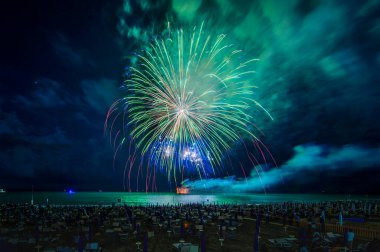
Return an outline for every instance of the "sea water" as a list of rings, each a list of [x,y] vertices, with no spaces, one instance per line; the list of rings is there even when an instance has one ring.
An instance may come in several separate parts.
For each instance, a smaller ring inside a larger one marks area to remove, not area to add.
[[[139,193],[117,192],[78,192],[74,193],[60,192],[33,192],[33,200],[34,204],[40,204],[44,205],[48,203],[51,205],[108,205],[117,204],[140,205],[151,205],[200,203],[203,204],[261,204],[277,202],[316,202],[327,201],[350,200],[380,200],[380,195],[343,195],[321,194],[252,194],[247,193],[239,194],[197,194],[179,195],[172,193]],[[7,203],[30,203],[32,198],[32,192],[8,192],[0,194],[0,204]]]

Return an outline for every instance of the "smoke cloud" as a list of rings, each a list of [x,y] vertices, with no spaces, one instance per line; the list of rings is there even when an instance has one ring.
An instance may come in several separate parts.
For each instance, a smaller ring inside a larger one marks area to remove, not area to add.
[[[282,166],[265,171],[262,166],[257,166],[252,169],[249,177],[245,178],[238,178],[234,177],[207,179],[191,181],[185,183],[194,191],[201,190],[219,192],[226,192],[233,193],[242,192],[271,191],[271,189],[286,182],[287,186],[292,186],[292,183],[299,184],[313,184],[320,178],[311,176],[314,172],[318,174],[326,173],[331,177],[339,177],[339,174],[350,175],[363,169],[368,169],[380,166],[380,147],[372,148],[354,145],[349,145],[339,148],[330,147],[321,145],[308,144],[310,145],[301,145],[294,148],[294,156],[287,161]]]

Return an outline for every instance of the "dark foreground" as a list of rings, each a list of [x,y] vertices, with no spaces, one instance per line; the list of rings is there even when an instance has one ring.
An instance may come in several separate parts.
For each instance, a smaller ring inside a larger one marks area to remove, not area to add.
[[[290,202],[259,205],[210,205],[202,204],[135,206],[120,205],[108,206],[33,206],[29,204],[0,204],[0,251],[139,251],[273,251],[349,251],[380,251],[380,201],[337,201],[318,203],[296,203]]]

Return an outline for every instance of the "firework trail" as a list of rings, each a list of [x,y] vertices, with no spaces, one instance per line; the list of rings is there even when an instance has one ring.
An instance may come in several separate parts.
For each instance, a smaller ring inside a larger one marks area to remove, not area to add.
[[[129,76],[124,84],[126,96],[114,103],[109,110],[104,129],[109,129],[111,140],[115,120],[123,113],[123,130],[116,133],[116,138],[123,139],[119,133],[127,131],[133,140],[142,157],[149,157],[151,165],[167,173],[168,179],[172,178],[176,179],[178,173],[191,170],[197,173],[201,178],[214,174],[222,166],[222,158],[234,143],[246,138],[252,139],[261,143],[255,133],[252,114],[253,109],[263,110],[270,118],[270,114],[253,98],[253,92],[256,87],[250,82],[253,73],[252,64],[258,59],[246,59],[243,52],[230,43],[226,35],[222,34],[215,36],[206,32],[203,23],[199,28],[195,28],[190,32],[185,32],[181,29],[171,32],[169,24],[166,38],[156,38],[141,54],[137,55],[137,64],[130,68]],[[109,128],[108,123],[112,122]],[[152,172],[147,169],[147,173]]]

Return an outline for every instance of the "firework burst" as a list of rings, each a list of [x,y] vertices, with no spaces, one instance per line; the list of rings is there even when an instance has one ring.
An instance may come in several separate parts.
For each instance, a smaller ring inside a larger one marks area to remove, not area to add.
[[[111,107],[107,116],[106,125],[112,134],[114,122],[121,112],[126,114],[123,117],[123,132],[126,128],[136,145],[137,149],[142,156],[149,156],[153,161],[154,166],[166,171],[169,179],[184,169],[195,169],[200,177],[215,173],[216,168],[221,166],[222,158],[234,143],[248,137],[257,140],[252,123],[252,110],[259,108],[269,114],[253,97],[255,86],[251,84],[253,72],[252,65],[258,59],[246,59],[244,54],[228,41],[227,35],[222,34],[214,36],[206,32],[203,23],[199,28],[195,28],[190,32],[185,32],[181,29],[173,31],[169,29],[165,38],[156,39],[138,56],[137,64],[130,68],[129,77],[125,82],[126,96],[114,103]],[[126,138],[120,138],[119,130],[115,137],[121,139],[119,147]],[[108,122],[111,117],[115,118],[109,127]]]

